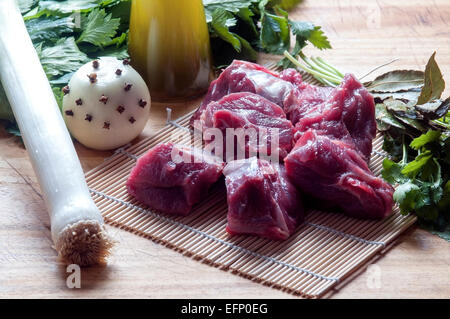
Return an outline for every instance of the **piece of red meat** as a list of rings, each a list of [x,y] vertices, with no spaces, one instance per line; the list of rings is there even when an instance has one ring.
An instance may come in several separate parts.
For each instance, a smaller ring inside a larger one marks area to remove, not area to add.
[[[324,203],[334,206],[349,216],[374,219],[385,217],[392,213],[393,199],[393,188],[380,178],[374,176],[358,152],[340,140],[320,135],[316,131],[309,130],[302,135],[291,152],[284,160],[287,174],[292,183],[299,187],[301,191]]]
[[[304,210],[300,194],[294,185],[287,179],[284,167],[278,164],[271,164],[267,161],[254,158],[229,162],[224,170],[225,180],[227,191],[228,212],[227,219],[227,232],[231,234],[250,234],[277,240],[287,239],[304,218]]]
[[[278,75],[280,79],[287,81],[293,84],[298,87],[301,85],[305,84],[301,75],[297,70],[290,68],[284,70]]]
[[[230,93],[247,92],[258,94],[283,108],[290,108],[292,103],[296,103],[298,91],[296,87],[301,83],[301,75],[296,71],[292,69],[283,71],[281,74],[271,71],[260,65],[246,61],[234,60],[231,65],[226,68],[216,80],[212,82],[206,95],[201,105],[194,114],[189,123],[194,126],[194,121],[199,120],[201,115],[210,102],[217,101]]]
[[[300,118],[295,127],[295,135],[297,139],[305,132],[309,130],[314,130],[319,135],[329,136],[333,139],[338,139],[345,143],[349,147],[354,148],[356,147],[352,138],[343,120],[343,106],[345,103],[345,94],[344,90],[341,89],[333,91],[332,96],[325,102],[317,105],[308,111]]]
[[[372,142],[376,135],[375,103],[373,97],[361,83],[351,74],[347,74],[339,87],[345,91],[344,102],[343,119],[344,123],[353,139],[357,149],[362,153],[367,161],[370,159],[372,148]]]
[[[376,134],[375,107],[373,98],[367,90],[357,81],[353,75],[347,74],[341,85],[334,89],[324,102],[318,104],[310,103],[308,109],[301,110],[298,108],[296,113],[298,117],[295,128],[297,137],[303,133],[310,129],[314,129],[320,134],[343,140],[348,144],[358,150],[366,161],[370,160],[372,148],[372,141]],[[309,88],[305,88],[312,96],[319,95],[315,89]]]
[[[204,197],[211,185],[215,183],[221,176],[224,165],[221,161],[199,150],[190,147],[169,143],[157,144],[144,155],[138,159],[136,166],[131,171],[127,184],[128,193],[134,197],[139,201],[158,211],[171,214],[187,215],[191,210],[192,206]]]
[[[298,87],[300,92],[298,96],[298,103],[291,103],[291,108],[285,110],[288,116],[289,120],[295,125],[305,114],[314,109],[319,105],[326,101],[334,89],[331,87],[325,87],[308,84],[303,82]]]
[[[217,128],[221,130],[223,137],[223,155],[224,160],[240,159],[261,155],[266,155],[277,161],[284,158],[292,148],[293,144],[293,125],[286,117],[281,107],[258,95],[246,92],[228,94],[216,102],[210,102],[200,118],[201,125],[204,131],[211,128]],[[247,130],[255,135],[250,134],[244,139],[235,139],[230,133],[229,128],[239,129],[240,128]],[[226,148],[228,138],[234,147],[233,151],[226,155],[227,147]],[[217,142],[213,139],[205,143],[214,143]],[[272,147],[278,155],[272,153]],[[238,157],[239,154],[246,156]],[[215,155],[219,155],[217,151]]]

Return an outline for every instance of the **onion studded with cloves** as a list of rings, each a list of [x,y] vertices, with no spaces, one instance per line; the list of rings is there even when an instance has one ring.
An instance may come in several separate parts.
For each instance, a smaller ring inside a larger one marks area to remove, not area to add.
[[[148,120],[150,108],[150,95],[147,85],[139,74],[133,69],[128,60],[122,61],[112,57],[105,57],[85,64],[73,75],[68,85],[63,88],[63,115],[68,128],[71,133],[79,142],[88,147],[99,150],[107,150],[117,148],[130,142],[142,132]]]

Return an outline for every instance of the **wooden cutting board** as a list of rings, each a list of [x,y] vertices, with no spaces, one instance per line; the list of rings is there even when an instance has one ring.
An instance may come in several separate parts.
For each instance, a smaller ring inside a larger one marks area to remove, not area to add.
[[[220,297],[250,298],[292,298],[293,296],[252,282],[199,263],[148,240],[108,226],[112,234],[120,241],[115,250],[107,268],[97,267],[84,270],[82,274],[82,289],[74,291],[67,288],[65,267],[57,261],[56,254],[51,248],[49,221],[44,208],[38,185],[24,149],[18,140],[1,131],[0,139],[0,297],[104,297],[215,298],[220,289]],[[312,54],[323,56],[331,63],[343,70],[354,72],[358,77],[374,67],[396,58],[401,58],[389,68],[422,69],[431,53],[435,50],[446,81],[450,81],[450,38],[448,19],[450,15],[450,3],[445,0],[438,0],[428,3],[421,1],[367,1],[357,4],[352,1],[307,0],[291,13],[292,18],[312,21],[322,26],[332,43],[334,50],[326,52],[307,51]],[[369,297],[392,298],[406,297],[427,298],[450,297],[450,244],[421,230],[414,229],[400,239],[401,243],[359,276],[332,296],[363,298]],[[77,144],[78,153],[86,172],[96,166],[112,153],[90,151]],[[153,105],[150,121],[145,132],[145,136],[150,136],[165,124],[165,105]],[[191,110],[198,104],[198,100],[174,106],[174,119]],[[260,63],[267,63],[272,57],[261,55]]]

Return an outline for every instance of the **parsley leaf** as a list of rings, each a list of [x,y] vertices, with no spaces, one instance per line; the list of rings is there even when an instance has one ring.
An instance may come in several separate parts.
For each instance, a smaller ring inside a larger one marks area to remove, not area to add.
[[[382,165],[383,169],[382,172],[382,176],[387,182],[391,184],[402,183],[407,181],[407,178],[402,173],[403,166],[400,164],[388,159],[384,159]]]
[[[114,37],[120,24],[120,18],[112,18],[112,14],[107,14],[104,9],[95,8],[87,17],[87,21],[83,31],[77,41],[77,43],[83,42],[87,42],[100,47],[112,41],[112,37]]]
[[[429,130],[429,131],[415,139],[410,143],[410,147],[415,150],[419,150],[422,147],[430,143],[434,142],[439,141],[439,140],[441,136],[441,132],[433,130]]]
[[[67,84],[74,72],[90,59],[94,59],[100,56],[114,56],[120,59],[128,57],[127,42],[131,0],[17,0],[23,15],[27,29],[49,80],[58,103],[61,103],[61,87]],[[5,126],[8,132],[19,135],[12,111],[3,89],[0,83],[0,119],[10,121]],[[76,37],[80,45],[75,42]],[[117,30],[121,32],[116,36]]]
[[[98,6],[103,2],[100,0],[72,0],[68,1],[46,0],[42,0],[38,2],[40,11],[47,12],[55,14],[71,14],[74,12],[85,12],[90,10]]]
[[[331,45],[328,39],[321,29],[321,26],[316,26],[310,22],[300,21],[293,21],[289,20],[289,25],[293,34],[294,34],[296,38],[296,42],[291,54],[293,57],[297,57],[301,53],[302,49],[306,46],[308,41],[312,44],[317,48],[321,50],[331,48]],[[295,67],[291,61],[285,57],[279,61],[278,66],[285,68],[291,67]]]
[[[212,21],[213,12],[217,9],[222,9],[228,12],[233,13],[237,13],[243,9],[249,9],[252,3],[257,2],[256,0],[203,0],[203,3],[205,11],[206,18],[208,23]]]
[[[29,34],[31,39],[35,43],[44,42],[50,42],[54,43],[58,41],[64,34],[68,34],[72,32],[75,26],[74,22],[72,17],[66,17],[62,18],[54,17],[46,17],[48,18],[41,17],[41,18],[29,20],[25,23]]]
[[[401,172],[403,174],[411,178],[412,178],[416,177],[428,162],[432,159],[432,155],[431,151],[428,150],[423,153],[419,154],[414,160],[406,165]]]
[[[203,0],[206,18],[211,32],[211,38],[212,50],[215,55],[216,66],[224,63],[229,63],[230,59],[223,58],[224,53],[235,58],[247,59],[256,55],[256,51],[262,51],[272,54],[281,54],[290,49],[291,39],[291,31],[296,39],[293,51],[296,57],[308,42],[320,49],[331,48],[330,43],[319,26],[315,26],[311,23],[290,21],[286,11],[302,1],[299,0]],[[217,38],[222,39],[225,43],[230,44],[238,54],[232,54]],[[285,58],[279,66],[285,68],[293,66]],[[241,47],[245,46],[245,50]]]
[[[241,42],[233,33],[229,31],[229,27],[236,25],[236,20],[232,14],[224,9],[220,8],[216,8],[212,14],[211,26],[215,32],[217,36],[218,36],[225,41],[231,44],[237,52],[241,52]]]
[[[332,48],[327,36],[324,33],[320,26],[315,26],[313,31],[309,34],[308,41],[314,45],[317,48],[321,50],[326,49],[330,49]]]
[[[38,1],[39,0],[18,0],[16,1],[22,14],[24,14],[30,11],[32,7],[34,7]]]
[[[42,43],[37,45],[36,49],[42,65],[48,77],[53,78],[51,77],[61,76],[67,73],[75,71],[88,61],[86,54],[82,53],[78,48],[73,37],[69,38],[63,38],[57,41],[54,46],[45,47]]]
[[[393,197],[395,201],[399,203],[401,211],[405,214],[411,211],[414,211],[416,207],[416,204],[420,195],[420,187],[410,181],[405,183],[398,186],[394,193]]]
[[[270,53],[277,54],[281,54],[289,48],[290,44],[290,37],[289,22],[286,16],[279,16],[274,14],[270,14],[266,12],[263,15],[261,22],[261,33],[260,37],[261,47]]]
[[[397,186],[394,195],[394,200],[399,204],[402,214],[414,213],[418,217],[420,225],[444,238],[449,238],[443,230],[450,230],[450,216],[447,212],[450,208],[450,196],[449,165],[446,161],[450,147],[448,133],[435,130],[430,130],[425,133],[415,138],[408,144],[403,134],[402,139],[403,154],[402,160],[397,163],[386,158],[383,163],[382,177],[389,183]],[[386,132],[385,141],[386,144],[386,137],[395,142],[389,132]],[[412,157],[414,159],[408,162]]]

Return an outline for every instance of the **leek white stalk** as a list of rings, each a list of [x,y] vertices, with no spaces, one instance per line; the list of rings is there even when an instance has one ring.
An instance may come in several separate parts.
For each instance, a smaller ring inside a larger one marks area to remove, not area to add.
[[[50,217],[52,237],[57,251],[65,261],[85,266],[103,262],[113,244],[105,230],[102,216],[91,198],[80,163],[50,86],[22,19],[15,0],[0,0],[0,79],[11,105],[43,194]]]

